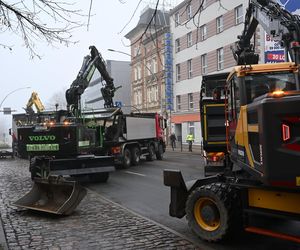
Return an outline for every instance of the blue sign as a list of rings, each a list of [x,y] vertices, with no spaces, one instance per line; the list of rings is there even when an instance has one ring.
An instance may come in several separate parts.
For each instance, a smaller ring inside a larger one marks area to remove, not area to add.
[[[118,107],[122,107],[122,102],[120,101],[115,101],[115,106]]]
[[[165,98],[166,110],[173,110],[173,67],[172,48],[172,38],[171,33],[166,33],[165,36],[165,54],[164,52],[165,63],[164,68],[165,66]]]
[[[274,63],[285,62],[285,51],[283,50],[275,50],[273,51],[265,51],[265,63]]]
[[[298,0],[277,0],[278,3],[283,7],[290,12],[294,14],[296,14],[300,15],[300,1]]]

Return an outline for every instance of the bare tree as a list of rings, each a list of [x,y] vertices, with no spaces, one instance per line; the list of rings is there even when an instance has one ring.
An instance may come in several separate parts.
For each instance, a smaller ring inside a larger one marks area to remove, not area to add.
[[[4,1],[0,0],[0,34],[6,32],[12,32],[22,37],[27,48],[29,49],[31,57],[40,57],[35,50],[35,42],[39,40],[41,41],[45,41],[50,44],[57,43],[62,43],[67,46],[70,43],[75,43],[75,41],[71,41],[71,31],[75,28],[79,27],[83,25],[78,19],[83,16],[81,11],[74,8],[75,4],[67,1],[43,0],[33,0],[29,1],[23,0],[8,0]],[[4,44],[0,42],[0,46],[12,50],[12,44]]]
[[[67,87],[66,87],[62,89],[61,90],[56,92],[47,100],[46,107],[47,110],[55,110],[56,108],[56,104],[57,106],[58,104],[57,109],[65,109],[67,108],[67,104],[65,96],[65,94]]]

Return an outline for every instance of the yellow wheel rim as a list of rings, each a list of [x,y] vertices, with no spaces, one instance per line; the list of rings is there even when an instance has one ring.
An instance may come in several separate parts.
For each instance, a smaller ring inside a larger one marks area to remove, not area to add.
[[[194,216],[196,220],[196,221],[201,228],[207,231],[214,231],[218,229],[220,225],[220,215],[219,210],[216,204],[212,199],[205,197],[200,197],[196,202],[194,208]]]

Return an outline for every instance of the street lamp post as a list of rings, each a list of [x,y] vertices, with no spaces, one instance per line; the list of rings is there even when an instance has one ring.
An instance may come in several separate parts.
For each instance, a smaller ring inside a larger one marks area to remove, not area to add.
[[[131,57],[131,54],[121,51],[112,49],[108,49],[108,51],[119,53],[126,55]]]
[[[8,93],[3,99],[0,104],[0,110],[2,106],[2,105],[9,95],[10,95],[20,90],[27,89],[31,88],[27,86],[28,87],[24,87],[18,88]]]

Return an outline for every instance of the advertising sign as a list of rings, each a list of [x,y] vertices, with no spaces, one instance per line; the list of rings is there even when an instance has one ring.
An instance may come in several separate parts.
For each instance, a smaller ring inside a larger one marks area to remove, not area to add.
[[[166,110],[173,110],[173,72],[172,74],[173,69],[172,48],[172,44],[171,33],[166,33],[165,36],[165,51],[164,55],[165,59],[165,89],[165,94],[166,102],[165,100],[166,106]]]
[[[271,36],[269,35],[265,32],[265,54],[264,52],[265,58],[265,63],[274,63],[285,62],[285,52],[283,48],[281,47],[280,42],[281,41],[276,41],[272,40]]]
[[[274,51],[265,51],[265,63],[274,63],[285,62],[285,57],[284,50],[276,50]]]

